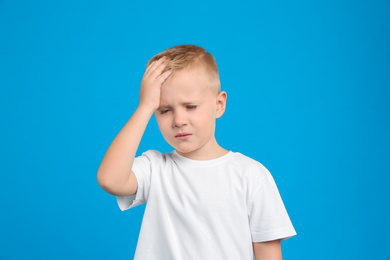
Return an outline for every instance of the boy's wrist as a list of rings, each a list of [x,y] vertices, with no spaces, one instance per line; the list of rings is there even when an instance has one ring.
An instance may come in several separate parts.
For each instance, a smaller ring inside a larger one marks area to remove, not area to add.
[[[155,109],[152,107],[147,105],[141,104],[139,104],[137,108],[137,111],[144,113],[145,113],[150,116],[152,116],[154,113],[156,109]]]

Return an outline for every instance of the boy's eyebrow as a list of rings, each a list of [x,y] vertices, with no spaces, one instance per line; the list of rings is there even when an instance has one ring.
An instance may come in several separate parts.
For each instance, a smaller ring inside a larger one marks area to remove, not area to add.
[[[157,108],[157,110],[168,109],[166,108],[171,108],[171,106],[167,105],[163,105],[165,106],[161,106]]]
[[[183,105],[190,105],[195,104],[200,102],[195,100],[190,102],[186,102],[180,103]]]
[[[201,102],[196,100],[195,100],[190,102],[185,102],[179,103],[183,106],[190,105],[198,104]],[[158,106],[157,110],[167,109],[171,109],[173,107],[169,105],[163,105],[159,107]]]

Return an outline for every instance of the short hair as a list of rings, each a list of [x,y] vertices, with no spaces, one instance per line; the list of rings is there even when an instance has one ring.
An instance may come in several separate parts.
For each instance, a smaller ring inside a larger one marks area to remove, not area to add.
[[[180,45],[169,48],[159,53],[151,58],[148,62],[146,66],[148,66],[154,61],[159,59],[165,55],[169,63],[166,67],[163,72],[172,69],[172,75],[176,72],[185,69],[199,69],[203,68],[206,74],[209,87],[213,90],[218,94],[221,90],[221,86],[219,76],[218,67],[214,56],[203,48],[196,45],[186,44],[188,45]]]

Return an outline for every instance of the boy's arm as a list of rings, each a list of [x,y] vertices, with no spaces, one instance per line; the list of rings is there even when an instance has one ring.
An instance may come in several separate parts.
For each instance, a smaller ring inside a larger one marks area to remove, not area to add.
[[[273,240],[275,241],[261,242],[253,242],[253,248],[255,256],[255,260],[282,260],[282,254],[281,249],[280,240]]]
[[[141,83],[139,104],[136,110],[129,120],[115,138],[107,150],[98,170],[97,179],[100,186],[109,193],[115,195],[132,195],[136,193],[138,186],[135,176],[131,169],[141,139],[149,121],[155,110],[159,107],[160,97],[160,91],[162,84],[171,74],[171,70],[162,73],[167,64],[165,57],[153,62],[147,67]]]

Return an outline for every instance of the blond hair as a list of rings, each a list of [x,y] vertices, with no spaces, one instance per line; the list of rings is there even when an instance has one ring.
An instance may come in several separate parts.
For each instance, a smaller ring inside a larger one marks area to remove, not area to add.
[[[218,69],[216,61],[213,55],[205,50],[204,48],[196,45],[179,45],[167,49],[156,55],[151,58],[148,62],[146,66],[150,65],[154,61],[159,59],[165,55],[169,63],[166,67],[163,72],[169,69],[173,70],[172,74],[178,71],[185,69],[191,70],[192,69],[202,69],[205,73],[207,84],[215,91],[219,93],[221,89]]]

